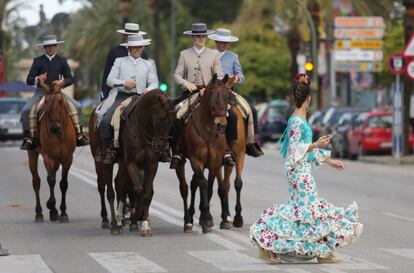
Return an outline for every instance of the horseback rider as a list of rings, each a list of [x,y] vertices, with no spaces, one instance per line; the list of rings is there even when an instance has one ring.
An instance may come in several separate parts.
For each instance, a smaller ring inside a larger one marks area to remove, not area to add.
[[[191,36],[193,41],[193,47],[181,51],[179,60],[174,75],[174,81],[184,89],[181,97],[177,98],[176,102],[177,104],[188,98],[194,93],[199,92],[201,95],[207,85],[216,73],[220,80],[224,76],[218,52],[212,49],[205,47],[207,35],[214,33],[213,29],[208,31],[206,23],[194,23],[191,30],[183,32],[183,34]],[[170,168],[174,169],[180,164],[185,162],[184,156],[181,154],[177,145],[177,141],[184,125],[184,121],[181,119],[176,121],[172,144],[173,157]],[[228,147],[222,163],[230,165],[235,165],[234,159],[232,158],[230,149]],[[228,119],[236,119],[236,122],[231,122],[230,125],[235,126],[237,131],[237,116],[232,110],[229,114]]]
[[[122,41],[123,44],[115,46],[111,48],[107,55],[103,74],[101,86],[101,100],[107,99],[109,95],[111,90],[114,90],[109,86],[107,84],[107,79],[116,58],[128,56],[128,51],[127,47],[122,45],[127,42],[128,35],[140,34],[141,35],[146,35],[147,33],[139,30],[139,24],[133,23],[127,23],[124,25],[124,29],[117,30],[117,32],[122,34]],[[144,59],[148,59],[145,52],[140,57]]]
[[[63,84],[63,88],[72,85],[73,80],[70,68],[67,62],[66,58],[56,54],[57,50],[57,45],[62,43],[65,41],[58,41],[55,35],[48,35],[43,37],[43,42],[36,45],[43,46],[45,54],[35,58],[29,72],[26,81],[27,85],[36,85],[36,90],[33,96],[22,109],[21,120],[24,132],[24,141],[20,148],[23,150],[28,150],[36,148],[37,128],[37,107],[41,99],[44,95],[44,91],[40,87],[39,82],[43,81],[50,86],[55,81],[59,81],[59,84]],[[88,139],[82,134],[82,122],[81,105],[71,97],[65,94],[63,94],[68,106],[67,110],[75,128],[77,142],[77,146],[84,146],[89,144]]]
[[[231,35],[231,30],[219,27],[214,34],[208,35],[208,38],[215,41],[216,45],[216,49],[219,53],[220,59],[224,73],[230,76],[236,76],[235,83],[244,83],[245,79],[237,54],[229,50],[231,43],[239,41],[237,37]],[[237,93],[236,98],[238,105],[247,106],[243,108],[248,111],[247,116],[248,123],[246,153],[251,156],[256,157],[263,155],[263,153],[258,144],[254,142],[254,135],[258,130],[257,110],[252,104],[239,95]],[[226,128],[226,137],[230,147],[232,141],[237,139],[237,118],[236,121],[236,125],[228,124]],[[234,122],[234,119],[229,119],[228,122]],[[233,91],[236,92],[235,86],[233,86]]]
[[[114,65],[112,67],[107,79],[107,85],[113,88],[111,91],[116,93],[115,99],[110,105],[105,112],[101,113],[103,117],[99,127],[104,144],[107,148],[103,162],[106,164],[112,164],[116,162],[117,156],[117,139],[113,144],[113,129],[111,123],[119,128],[119,124],[113,124],[113,115],[122,102],[124,106],[131,101],[123,102],[134,96],[138,96],[159,87],[159,83],[154,62],[149,60],[142,59],[141,56],[144,50],[144,46],[150,45],[151,39],[144,39],[141,34],[128,35],[127,43],[120,44],[128,48],[128,56],[115,59]]]

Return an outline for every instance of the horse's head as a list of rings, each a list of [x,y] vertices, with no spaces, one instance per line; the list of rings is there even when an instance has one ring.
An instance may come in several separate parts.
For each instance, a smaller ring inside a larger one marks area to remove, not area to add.
[[[215,74],[209,84],[206,88],[207,94],[209,94],[209,105],[210,113],[214,120],[214,123],[217,129],[220,133],[224,133],[225,129],[227,125],[226,117],[228,104],[234,104],[235,100],[234,94],[232,93],[230,89],[234,82],[235,77],[230,77],[226,74],[222,80],[217,79],[217,75]]]
[[[63,85],[61,81],[53,81],[50,87],[43,83],[39,83],[45,92],[45,101],[44,99],[46,109],[45,112],[45,116],[47,119],[48,128],[52,133],[57,134],[61,134],[62,132],[61,115],[62,111],[65,111],[64,99],[63,94],[61,91],[62,85]]]
[[[143,112],[140,114],[145,116],[140,117],[148,121],[144,123],[146,134],[147,140],[151,140],[151,144],[154,151],[159,152],[157,151],[168,149],[169,145],[169,138],[170,131],[174,121],[176,112],[175,109],[175,105],[173,100],[167,97],[167,95],[159,90],[152,90],[147,93],[141,97],[141,105]]]

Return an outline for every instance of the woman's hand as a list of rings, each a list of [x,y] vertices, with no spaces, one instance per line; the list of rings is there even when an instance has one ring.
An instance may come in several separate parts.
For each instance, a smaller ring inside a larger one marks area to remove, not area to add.
[[[344,165],[343,162],[334,159],[328,158],[326,161],[327,164],[336,169],[340,171],[344,169]]]
[[[321,137],[315,142],[316,148],[324,148],[328,146],[330,142],[330,140],[332,136],[330,135],[326,135]]]

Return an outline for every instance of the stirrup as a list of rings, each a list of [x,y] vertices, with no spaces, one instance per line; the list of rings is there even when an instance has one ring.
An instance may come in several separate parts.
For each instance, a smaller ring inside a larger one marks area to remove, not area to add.
[[[31,150],[35,148],[36,147],[35,142],[36,141],[32,138],[24,138],[22,145],[20,147],[21,150]]]
[[[236,164],[236,162],[235,162],[231,153],[227,153],[224,157],[222,165],[235,166]]]
[[[76,139],[77,139],[77,146],[84,146],[89,145],[89,141],[87,137],[85,135],[81,134],[79,134]]]
[[[175,156],[174,154],[170,164],[170,169],[175,169],[181,165],[181,164],[185,164],[186,160],[183,155],[178,155],[176,154]]]

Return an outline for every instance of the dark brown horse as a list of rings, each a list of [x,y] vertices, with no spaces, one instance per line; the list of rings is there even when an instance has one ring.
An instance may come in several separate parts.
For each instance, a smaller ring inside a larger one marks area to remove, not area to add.
[[[160,90],[153,90],[141,96],[125,122],[121,121],[120,136],[120,145],[119,168],[115,180],[115,189],[118,201],[117,210],[114,209],[115,194],[112,181],[113,165],[104,164],[95,158],[98,147],[102,150],[104,146],[100,143],[99,131],[95,127],[95,115],[92,115],[89,123],[91,151],[95,159],[95,169],[97,174],[98,189],[101,199],[101,206],[102,228],[111,227],[111,234],[120,234],[122,228],[121,221],[123,208],[128,194],[133,210],[131,216],[131,222],[130,231],[135,229],[137,220],[142,220],[142,226],[141,234],[146,237],[151,235],[148,219],[148,212],[153,193],[153,181],[157,171],[159,154],[162,149],[168,149],[169,132],[173,122],[174,110],[173,102]],[[105,188],[111,212],[111,224],[109,224],[105,202]]]
[[[114,185],[112,181],[114,164],[103,164],[101,160],[97,156],[97,150],[104,151],[106,146],[101,142],[99,130],[96,127],[96,114],[92,114],[89,121],[89,139],[91,152],[94,158],[95,169],[97,176],[97,185],[100,196],[101,210],[100,214],[102,219],[101,226],[104,229],[111,228],[111,235],[119,235],[122,230],[122,225],[121,220],[123,216],[119,211],[123,206],[118,204],[118,211],[115,210],[115,191],[116,189],[118,200],[123,195],[120,191],[121,187],[124,183],[129,184],[125,181],[129,178],[124,168],[124,164],[119,163],[119,166],[117,174],[115,178],[115,190],[114,189]],[[109,223],[105,199],[105,191],[110,206],[111,216],[111,224]]]
[[[38,161],[39,153],[42,155],[47,173],[47,179],[50,189],[50,197],[46,204],[49,211],[50,221],[59,221],[63,223],[70,221],[66,212],[66,193],[68,186],[67,176],[73,159],[73,155],[76,145],[76,136],[75,129],[67,111],[67,107],[61,91],[62,84],[57,81],[52,83],[52,87],[47,86],[44,82],[39,82],[45,93],[45,110],[38,124],[40,147],[34,150],[29,150],[28,154],[29,158],[29,165],[32,176],[32,182],[36,197],[36,222],[43,222],[43,217],[39,194],[40,184],[40,178],[38,172]],[[60,183],[62,198],[60,208],[61,212],[60,216],[55,206],[56,202],[54,194],[54,189],[56,182],[56,173],[60,166],[62,166],[62,177]]]
[[[224,184],[222,179],[218,176],[227,145],[224,133],[227,124],[226,119],[227,104],[232,100],[233,95],[228,88],[234,83],[234,78],[229,80],[227,75],[220,81],[215,74],[213,78],[209,83],[200,99],[200,105],[193,112],[188,122],[185,126],[179,140],[179,144],[185,157],[189,159],[194,173],[191,182],[191,202],[189,208],[187,204],[188,188],[185,177],[184,164],[179,165],[175,170],[180,182],[180,190],[184,205],[184,232],[191,232],[193,224],[193,216],[195,212],[194,206],[196,189],[200,186],[200,211],[201,211],[199,223],[204,233],[210,231],[213,221],[210,212],[209,201],[211,197],[211,193],[208,189],[208,184],[212,185],[216,177],[218,178],[219,194],[221,200],[222,212],[222,221],[220,226],[223,228],[228,228],[229,224],[227,219],[229,215],[228,200],[229,185]],[[204,169],[209,169],[208,182],[204,176]]]
[[[137,220],[141,220],[141,236],[151,236],[152,234],[148,219],[149,215],[149,209],[152,199],[154,191],[153,186],[154,179],[158,169],[158,163],[160,152],[169,148],[169,135],[175,116],[175,112],[173,100],[169,99],[164,93],[159,90],[152,90],[141,96],[136,106],[129,115],[125,123],[121,125],[120,136],[120,148],[122,156],[120,163],[120,168],[126,169],[136,195],[135,210],[131,216],[131,223],[135,223]],[[126,189],[121,188],[124,197],[125,199]],[[122,186],[128,186],[125,182]]]

